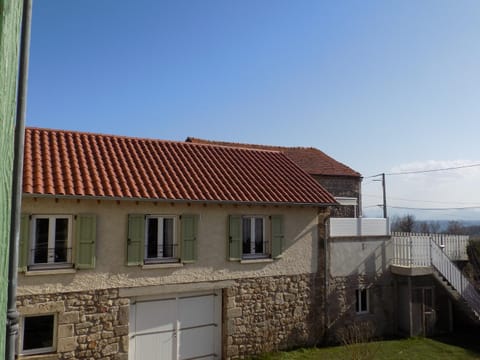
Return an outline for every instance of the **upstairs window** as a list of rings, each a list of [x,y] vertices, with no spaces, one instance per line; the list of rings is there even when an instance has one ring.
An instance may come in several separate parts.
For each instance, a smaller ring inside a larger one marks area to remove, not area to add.
[[[126,262],[128,266],[146,265],[160,263],[170,263],[177,262],[188,263],[196,261],[197,257],[197,236],[198,216],[193,214],[171,215],[156,215],[130,214],[128,217],[128,229]]]
[[[175,217],[171,216],[147,216],[146,221],[145,261],[144,263],[162,261],[172,261],[178,259],[178,245],[176,241],[175,226]]]
[[[92,214],[66,215],[54,215],[38,214],[34,215],[22,214],[21,219],[18,266],[19,271],[59,269],[71,268],[84,269],[94,269],[96,260],[96,216]]]
[[[31,241],[29,261],[29,265],[38,267],[45,266],[68,266],[72,264],[72,217],[64,215],[38,215],[33,216]]]
[[[246,259],[279,258],[282,254],[284,247],[284,241],[283,216],[279,215],[266,216],[248,215],[232,215],[229,217],[228,238],[228,256],[231,261]]]
[[[267,244],[265,243],[264,222],[264,218],[255,216],[243,216],[242,219],[242,247],[243,251],[242,255],[246,258],[251,257],[258,257],[266,254]]]

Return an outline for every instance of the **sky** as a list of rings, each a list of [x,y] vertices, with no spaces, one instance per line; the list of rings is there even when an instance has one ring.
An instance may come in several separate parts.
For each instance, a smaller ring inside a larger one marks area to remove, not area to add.
[[[189,136],[215,140],[289,146],[316,147],[362,174],[365,215],[381,215],[382,187],[375,174],[387,173],[386,184],[388,214],[414,213],[419,219],[438,218],[480,220],[480,138],[480,2],[473,0],[349,0],[337,1],[309,0],[135,0],[34,0],[32,22],[27,113],[28,126],[183,141]],[[416,210],[411,208],[446,209],[451,210]],[[432,170],[452,167],[457,169],[438,171]],[[398,174],[426,170],[431,172]]]

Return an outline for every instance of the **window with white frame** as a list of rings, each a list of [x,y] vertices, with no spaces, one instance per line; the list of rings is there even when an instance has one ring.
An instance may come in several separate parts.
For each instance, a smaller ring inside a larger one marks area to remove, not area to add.
[[[163,216],[151,215],[146,217],[146,226],[145,257],[145,263],[151,262],[174,261],[178,259],[178,245],[176,239],[176,216]]]
[[[72,264],[72,217],[68,215],[33,215],[31,243],[29,254],[29,264],[35,266],[59,266]]]
[[[242,216],[242,239],[243,257],[254,257],[264,255],[269,251],[266,248],[265,239],[265,235],[264,218],[259,216]]]
[[[355,307],[357,315],[358,314],[364,314],[369,312],[369,293],[368,288],[358,288],[360,289],[356,289],[356,303]]]
[[[23,318],[22,326],[21,347],[21,354],[28,355],[46,353],[55,351],[56,330],[56,322],[55,315],[51,314],[43,315],[27,316]]]

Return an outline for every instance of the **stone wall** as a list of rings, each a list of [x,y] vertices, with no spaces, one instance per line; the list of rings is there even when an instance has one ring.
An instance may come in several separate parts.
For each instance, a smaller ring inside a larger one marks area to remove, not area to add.
[[[317,342],[317,327],[321,327],[316,321],[315,305],[314,274],[309,274],[289,276],[266,277],[238,280],[235,285],[223,291],[224,303],[223,307],[224,331],[224,337],[223,341],[225,358],[230,359],[241,359],[251,355],[277,350],[306,345],[311,345]]]
[[[328,341],[333,342],[338,341],[337,335],[339,330],[355,323],[370,323],[373,327],[375,331],[375,336],[382,336],[394,334],[394,291],[392,280],[389,275],[385,275],[381,278],[365,275],[354,274],[349,276],[329,278],[329,283],[327,299],[328,315]],[[368,288],[369,300],[369,312],[365,314],[356,314],[356,298],[355,291],[360,288]]]
[[[335,197],[351,197],[357,199],[358,204],[360,204],[360,190],[361,178],[341,176],[329,176],[315,175],[314,178],[328,191]],[[333,206],[331,209],[331,217],[354,217],[355,215],[360,216],[358,205],[356,210],[354,206]]]
[[[89,360],[93,359],[114,360],[128,360],[129,299],[123,299],[118,297],[118,289],[58,294],[50,294],[18,297],[17,304],[21,316],[30,315],[53,314],[57,315],[57,353],[50,356],[41,356],[42,360],[58,359],[62,360],[70,359]],[[25,356],[18,359],[29,358]]]

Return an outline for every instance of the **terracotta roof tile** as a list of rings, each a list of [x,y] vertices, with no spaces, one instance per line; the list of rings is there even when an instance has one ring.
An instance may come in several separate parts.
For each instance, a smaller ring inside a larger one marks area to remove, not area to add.
[[[190,143],[205,144],[240,148],[269,150],[276,151],[280,151],[284,153],[299,166],[311,175],[347,176],[352,177],[361,177],[360,174],[344,164],[334,159],[318,149],[310,147],[287,147],[251,144],[246,144],[230,142],[217,141],[188,137],[185,141]]]
[[[25,136],[24,174],[23,189],[25,194],[40,195],[89,196],[94,197],[197,201],[296,204],[332,204],[336,201],[327,191],[283,153],[278,151],[156,140],[58,130],[27,128]]]

